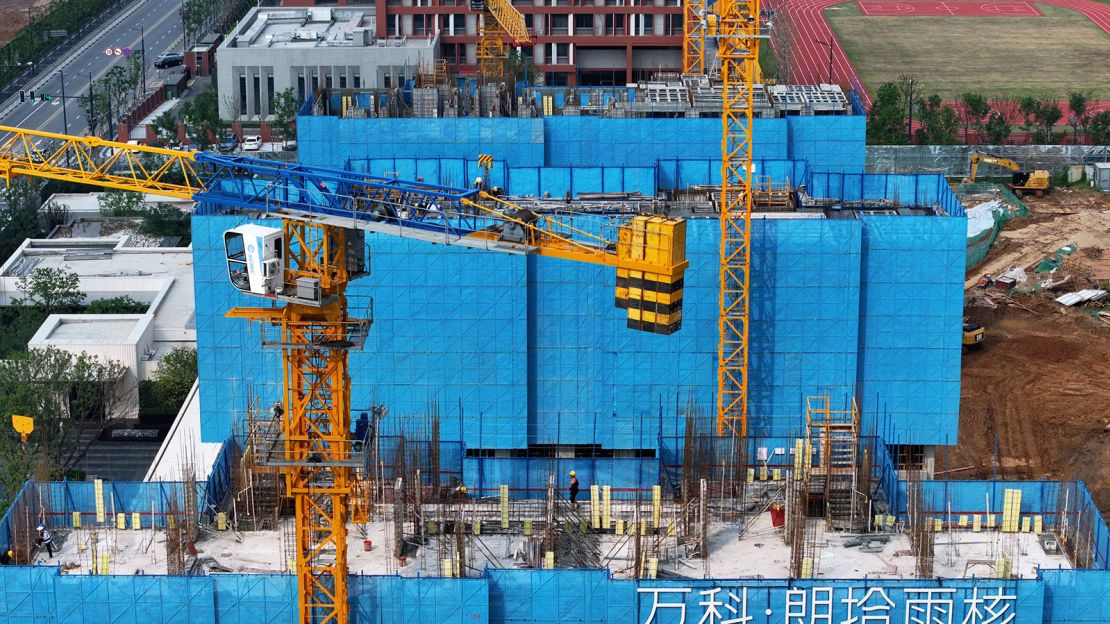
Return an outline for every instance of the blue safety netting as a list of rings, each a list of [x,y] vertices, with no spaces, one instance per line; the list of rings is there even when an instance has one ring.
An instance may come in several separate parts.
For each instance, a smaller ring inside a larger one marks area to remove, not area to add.
[[[687,161],[703,163],[720,159],[721,123],[719,119],[604,118],[592,116],[525,119],[509,118],[385,118],[356,119],[306,116],[298,117],[299,158],[302,164],[341,167],[349,160],[406,160],[457,159],[475,162],[480,154],[490,154],[510,167],[649,167],[664,161]],[[862,173],[864,168],[864,118],[860,116],[793,117],[755,120],[753,127],[755,159],[770,161],[808,161],[816,171]],[[686,177],[701,185],[712,178],[711,167],[695,163]],[[673,188],[664,179],[660,188]]]
[[[712,407],[716,391],[719,238],[716,219],[691,219],[688,228],[683,330],[669,337],[627,331],[622,312],[612,305],[616,277],[605,267],[440,246],[371,234],[371,275],[352,284],[347,294],[356,312],[374,303],[374,324],[365,350],[352,353],[352,404],[357,410],[379,402],[398,417],[425,413],[433,400],[439,404],[444,440],[463,441],[468,448],[523,448],[530,444],[600,444],[609,448],[654,448],[660,434],[681,435],[683,419],[674,406],[691,400],[707,409]],[[859,385],[863,414],[892,443],[939,443],[956,438],[964,228],[961,218],[878,216],[852,220],[753,220],[751,414],[753,435],[795,435],[804,417],[802,399],[809,394],[829,394],[834,405],[845,406]],[[230,307],[254,304],[226,281],[221,234],[244,219],[224,216],[194,217],[195,282],[204,439],[222,442],[239,414],[248,389],[268,403],[281,395],[280,353],[260,348],[256,326],[223,315]]]

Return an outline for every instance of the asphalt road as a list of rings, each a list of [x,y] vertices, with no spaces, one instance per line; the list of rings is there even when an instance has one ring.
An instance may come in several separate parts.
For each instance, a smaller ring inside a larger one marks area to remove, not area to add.
[[[79,98],[87,96],[90,78],[99,79],[116,64],[127,62],[123,56],[106,56],[105,49],[111,47],[140,49],[145,38],[147,65],[147,86],[149,90],[163,71],[153,68],[153,61],[159,54],[169,51],[182,51],[183,28],[180,16],[181,0],[139,0],[124,9],[101,29],[91,34],[78,44],[64,57],[50,67],[38,68],[38,75],[24,89],[53,94],[54,99],[46,103],[20,103],[18,93],[0,106],[0,125],[79,135],[87,134],[88,129]],[[65,105],[66,110],[63,116],[62,76],[64,76]],[[63,128],[63,117],[69,124]]]

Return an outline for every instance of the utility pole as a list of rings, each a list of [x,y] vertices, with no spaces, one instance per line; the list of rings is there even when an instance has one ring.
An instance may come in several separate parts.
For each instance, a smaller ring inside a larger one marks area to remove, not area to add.
[[[815,42],[828,48],[828,84],[833,84],[832,70],[833,60],[833,45],[830,41],[820,40],[815,40]]]
[[[63,111],[63,134],[68,134],[68,125],[67,108],[65,90],[63,70],[59,69],[57,72],[60,82],[60,93],[62,101]],[[68,151],[67,153],[67,159],[68,157]]]
[[[913,145],[913,131],[912,127],[913,115],[913,94],[914,82],[912,79],[908,81],[908,124],[907,128],[908,144]]]
[[[88,94],[88,113],[91,118],[85,119],[91,133],[95,135],[100,136],[95,132],[96,118],[94,87],[93,74],[91,72],[87,74],[89,79]]]
[[[139,29],[141,34],[141,57],[142,65],[141,69],[142,91],[143,91],[142,96],[145,98],[147,92],[146,71],[146,63],[147,59],[145,51],[145,25],[140,25],[137,28],[132,26],[132,30]]]

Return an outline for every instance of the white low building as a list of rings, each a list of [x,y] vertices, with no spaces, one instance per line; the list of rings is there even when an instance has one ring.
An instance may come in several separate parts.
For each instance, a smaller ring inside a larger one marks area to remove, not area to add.
[[[217,84],[221,117],[228,120],[265,121],[273,114],[275,95],[290,88],[298,102],[322,89],[368,89],[398,87],[404,79],[413,79],[422,64],[430,65],[436,57],[439,40],[438,31],[426,37],[382,38],[375,34],[373,4],[367,7],[253,8],[217,49]]]
[[[79,287],[86,295],[84,303],[125,295],[149,306],[145,314],[56,314],[49,316],[28,344],[32,347],[52,347],[76,353],[87,352],[105,360],[118,361],[127,367],[125,378],[128,391],[137,393],[137,382],[151,378],[162,358],[176,347],[196,347],[192,248],[168,248],[132,245],[133,236],[125,231],[115,231],[100,238],[28,239],[0,267],[0,305],[12,305],[13,299],[25,296],[19,289],[19,280],[38,268],[57,268],[79,275]],[[137,394],[118,404],[137,407]],[[129,416],[133,413],[121,413],[116,416]]]

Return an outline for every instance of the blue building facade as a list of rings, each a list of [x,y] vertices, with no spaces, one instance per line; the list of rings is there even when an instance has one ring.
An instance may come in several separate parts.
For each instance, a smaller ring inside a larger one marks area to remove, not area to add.
[[[614,486],[656,481],[661,462],[678,459],[688,403],[708,414],[715,412],[717,340],[719,226],[715,219],[689,220],[683,330],[668,337],[627,330],[622,311],[613,307],[615,276],[610,269],[553,259],[515,256],[368,234],[371,274],[348,289],[353,315],[372,306],[374,322],[365,350],[351,354],[352,402],[355,410],[382,403],[397,419],[429,413],[433,403],[441,418],[441,438],[454,446],[458,472],[521,474],[501,460],[466,457],[469,449],[521,450],[538,445],[596,445],[606,449],[637,451],[641,459],[613,458],[596,470],[612,473]],[[873,216],[839,219],[754,218],[751,324],[750,432],[759,437],[793,437],[802,431],[806,395],[829,395],[835,408],[859,400],[867,429],[894,444],[954,444],[958,418],[963,276],[966,219],[943,179],[936,176],[877,176],[862,174],[863,120],[852,116],[759,120],[757,147],[769,176],[806,184],[813,196],[858,199],[899,198],[901,202],[941,206],[945,216]],[[461,176],[480,153],[510,154],[502,162],[510,178],[532,170],[538,180],[560,168],[584,177],[624,168],[650,171],[655,180],[712,171],[719,123],[713,120],[501,119],[348,119],[301,117],[300,150],[306,164],[373,168],[388,160],[402,177],[459,163]],[[193,221],[203,439],[221,442],[236,425],[249,395],[275,401],[282,394],[279,352],[260,349],[258,329],[223,316],[232,306],[257,304],[226,283],[221,234],[244,220],[201,205]],[[627,145],[616,137],[647,137],[642,145]],[[855,146],[846,152],[836,150],[838,142]]]

